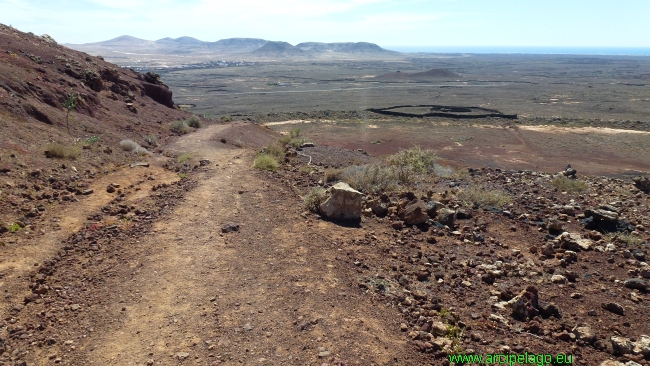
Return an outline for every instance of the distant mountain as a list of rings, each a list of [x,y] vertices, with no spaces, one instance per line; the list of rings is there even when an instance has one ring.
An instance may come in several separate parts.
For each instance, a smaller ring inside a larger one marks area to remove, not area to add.
[[[333,43],[305,42],[294,46],[289,43],[280,41],[272,41],[256,38],[235,38],[223,39],[213,42],[202,41],[193,37],[165,38],[154,41],[150,41],[126,35],[106,41],[82,44],[69,44],[68,47],[95,55],[100,54],[105,56],[113,61],[129,65],[133,63],[128,60],[140,63],[150,55],[181,55],[185,58],[192,56],[207,58],[269,59],[274,60],[289,58],[304,59],[347,59],[370,58],[374,59],[400,57],[400,52],[386,50],[375,44],[366,42],[343,42]],[[163,59],[160,64],[169,65],[168,61],[173,59]]]
[[[84,44],[90,46],[97,46],[112,47],[119,46],[117,47],[132,46],[141,46],[146,45],[148,46],[154,44],[155,42],[134,37],[128,35],[124,35],[119,37],[105,41],[93,43]]]
[[[210,46],[212,48],[226,48],[249,49],[254,50],[260,48],[270,41],[262,39],[252,38],[230,38],[228,39],[224,39],[211,43]]]
[[[155,41],[155,43],[163,45],[202,45],[208,42],[201,41],[195,38],[191,37],[183,36],[185,37],[180,37],[175,39],[167,37],[159,40]]]
[[[410,73],[408,72],[400,72],[400,71],[388,73],[374,77],[376,79],[388,81],[424,81],[434,79],[456,79],[462,76],[446,69],[432,69],[427,71]]]
[[[397,52],[384,49],[375,44],[366,42],[349,42],[331,43],[309,42],[305,42],[296,45],[295,47],[304,51],[317,52],[336,52],[354,54],[376,54],[380,53],[393,54],[398,54]]]
[[[299,48],[290,44],[286,42],[274,42],[270,41],[261,47],[251,53],[251,54],[256,56],[273,57],[305,56],[309,55]]]

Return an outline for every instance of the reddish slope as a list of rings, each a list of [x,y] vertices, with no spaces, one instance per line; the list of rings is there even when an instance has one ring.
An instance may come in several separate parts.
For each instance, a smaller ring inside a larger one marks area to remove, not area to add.
[[[130,70],[125,70],[103,60],[59,45],[47,37],[40,37],[18,31],[13,28],[0,24],[0,225],[14,222],[22,218],[22,211],[56,199],[39,198],[43,192],[50,192],[60,179],[68,183],[102,175],[118,166],[130,163],[139,158],[134,154],[121,151],[117,145],[121,139],[131,139],[150,149],[154,147],[146,143],[144,135],[156,136],[162,142],[171,135],[169,122],[187,118],[189,114],[174,108],[171,91],[152,75],[142,75]],[[50,142],[61,142],[81,152],[75,161],[47,159],[44,152]],[[78,95],[76,110],[71,113],[70,134],[66,130],[66,111],[62,106],[70,92]],[[95,135],[100,140],[96,143],[88,143],[87,139]],[[56,183],[47,181],[51,175]]]

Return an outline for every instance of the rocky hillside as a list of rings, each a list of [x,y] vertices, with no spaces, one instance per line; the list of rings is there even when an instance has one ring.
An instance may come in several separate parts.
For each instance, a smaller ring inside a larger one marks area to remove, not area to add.
[[[48,36],[37,36],[0,24],[0,150],[0,222],[4,222],[3,227],[12,223],[28,224],[31,218],[40,214],[37,208],[65,200],[74,200],[74,193],[82,192],[90,180],[139,159],[135,153],[121,150],[118,145],[121,140],[129,139],[151,150],[171,136],[170,121],[187,118],[190,114],[175,108],[172,93],[156,74],[142,74],[120,68],[99,58],[61,46]],[[69,113],[63,104],[73,95],[75,107]]]

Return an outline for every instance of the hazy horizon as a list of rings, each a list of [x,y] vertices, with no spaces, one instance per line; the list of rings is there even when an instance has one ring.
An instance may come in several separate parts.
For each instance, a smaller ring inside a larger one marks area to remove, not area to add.
[[[39,0],[0,0],[0,23],[11,25],[22,31],[50,35],[60,43],[78,44],[104,41],[126,34],[139,38],[153,40],[169,37],[187,36],[210,41],[229,38],[259,38],[284,41],[294,44],[305,42],[372,42],[384,47],[500,47],[650,48],[650,29],[647,25],[647,16],[650,12],[650,2],[645,0],[592,1],[582,0],[567,1],[523,2],[516,0],[497,0],[488,2],[481,0],[409,0],[405,1],[383,0],[286,0],[280,5],[258,0],[219,1],[201,0],[68,0],[64,3]]]

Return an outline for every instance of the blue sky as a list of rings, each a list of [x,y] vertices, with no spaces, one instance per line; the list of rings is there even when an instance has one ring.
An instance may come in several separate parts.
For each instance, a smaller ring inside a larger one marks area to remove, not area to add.
[[[0,0],[0,22],[38,34],[49,34],[61,43],[85,43],[105,40],[126,34],[152,40],[168,37],[190,36],[206,41],[235,37],[248,37],[287,41],[293,44],[305,41],[335,42],[340,41],[368,41],[384,46],[501,46],[562,47],[650,47],[650,0],[410,0],[402,1],[380,0],[283,0],[279,1],[259,0],[184,0]]]

